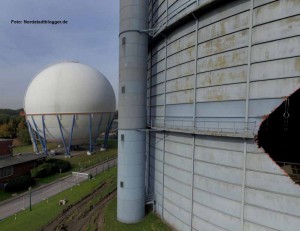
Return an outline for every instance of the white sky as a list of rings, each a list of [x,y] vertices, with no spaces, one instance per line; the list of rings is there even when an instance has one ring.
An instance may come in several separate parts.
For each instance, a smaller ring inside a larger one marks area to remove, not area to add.
[[[108,1],[100,0],[0,0],[0,108],[9,108],[13,109],[22,108],[24,95],[27,88],[32,79],[42,70],[48,66],[58,62],[72,60],[81,62],[95,68],[105,75],[112,85],[117,98],[118,92],[118,42],[119,20],[119,0],[112,0]],[[67,24],[54,25],[48,24],[12,24],[11,20],[58,20],[68,20]]]

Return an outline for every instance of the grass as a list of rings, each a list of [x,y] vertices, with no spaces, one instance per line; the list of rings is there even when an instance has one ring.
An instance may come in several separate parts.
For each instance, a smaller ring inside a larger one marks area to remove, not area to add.
[[[24,153],[22,154],[27,153],[34,153],[33,147],[30,143],[30,145],[25,145],[15,146],[13,149],[13,154]],[[48,150],[57,148],[57,144],[55,143],[48,143],[47,146]],[[40,151],[42,150],[42,146],[39,144],[38,143],[38,147]]]
[[[87,168],[98,164],[112,158],[117,157],[117,140],[109,140],[109,149],[106,151],[102,151],[104,152],[97,151],[92,155],[86,155],[86,152],[83,152],[81,155],[75,156],[69,159],[64,159],[71,163],[71,170],[67,172],[59,174],[60,173],[43,178],[41,178],[37,179],[37,184],[32,188],[35,188],[44,184],[47,184],[64,177],[71,174],[72,171],[81,171]],[[5,191],[1,189],[0,190],[0,202],[3,201],[12,197],[10,193],[3,192]],[[25,145],[27,146],[22,146],[23,149],[19,149],[19,150],[23,150],[23,153],[30,148],[32,149],[32,145]],[[56,147],[57,147],[57,144],[50,144],[52,145]],[[18,194],[24,192],[22,191],[23,192],[18,192]]]
[[[73,186],[72,190],[68,189],[48,199],[48,204],[46,200],[42,202],[32,206],[32,211],[27,210],[16,213],[16,220],[15,216],[11,216],[0,222],[0,231],[10,231],[12,230],[17,231],[31,230],[30,231],[40,230],[44,226],[54,219],[61,213],[65,207],[61,206],[58,206],[58,201],[61,199],[67,199],[68,201],[67,206],[71,205],[79,201],[79,200],[93,191],[102,183],[105,181],[112,181],[116,184],[117,171],[116,168],[112,168],[97,176],[92,180],[86,181],[80,184],[80,186]],[[109,193],[109,189],[104,191],[101,196],[106,196],[103,194]]]
[[[116,216],[117,218],[117,200],[115,197],[115,199],[111,201],[105,206],[104,211],[104,231],[168,231],[173,230],[152,212],[148,213],[142,221],[136,224],[125,224],[117,221]]]

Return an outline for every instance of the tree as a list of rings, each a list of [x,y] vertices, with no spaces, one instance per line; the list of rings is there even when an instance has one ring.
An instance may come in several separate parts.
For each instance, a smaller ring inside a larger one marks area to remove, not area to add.
[[[18,139],[23,143],[26,144],[31,144],[31,140],[30,135],[27,128],[23,128],[25,129],[21,129],[17,134]]]

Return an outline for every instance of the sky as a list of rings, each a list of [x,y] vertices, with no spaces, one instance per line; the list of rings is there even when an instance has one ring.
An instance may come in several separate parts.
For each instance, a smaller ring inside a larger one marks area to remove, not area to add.
[[[26,90],[32,79],[41,71],[47,67],[62,61],[76,61],[88,65],[103,73],[112,85],[117,98],[118,92],[118,44],[119,22],[119,0],[112,0],[108,1],[100,0],[0,0],[0,108],[18,109],[23,107],[23,101]],[[23,20],[40,20],[61,21],[66,20],[67,24],[26,24]],[[19,24],[15,21],[22,21]]]

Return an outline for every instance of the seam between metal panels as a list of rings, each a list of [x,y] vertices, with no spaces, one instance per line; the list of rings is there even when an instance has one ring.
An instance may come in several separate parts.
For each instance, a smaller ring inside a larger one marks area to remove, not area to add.
[[[189,211],[184,208],[178,204],[177,205],[177,201],[173,201],[167,198],[166,197],[166,201],[167,201],[175,206],[180,209],[187,213],[189,213]],[[188,225],[190,225],[184,222],[184,221],[179,218],[177,219],[183,222],[183,223]]]
[[[207,223],[208,223],[213,226],[218,227],[216,228],[221,229],[225,231],[229,231],[231,230],[224,229],[224,228],[217,225],[203,218],[196,215],[195,215],[197,218]]]
[[[243,45],[243,46],[227,50],[219,52],[214,53],[209,55],[198,57],[197,60],[199,60],[214,56],[215,56],[229,52],[228,53],[230,52],[239,50],[244,49],[248,47],[248,45]]]
[[[191,186],[191,185],[178,179],[179,178],[174,178],[173,176],[169,175],[168,176],[165,172],[164,175],[172,180],[177,182],[183,185],[189,187],[187,186]],[[190,200],[191,199],[185,196],[186,198]],[[166,163],[165,165],[167,165]]]
[[[236,167],[228,165],[221,164],[217,163],[214,163],[206,161],[196,159],[197,162],[199,162],[203,163],[217,166],[222,167],[230,168],[238,170],[243,170],[243,167]]]
[[[251,65],[256,64],[265,63],[275,61],[285,60],[288,59],[299,58],[299,55],[294,55],[292,56],[291,56],[279,58],[267,60],[258,61],[250,63],[253,64]],[[287,77],[281,77],[282,79]],[[299,73],[297,76],[299,77]],[[278,79],[280,79],[279,77]]]
[[[285,17],[280,18],[270,21],[258,24],[253,25],[253,28],[264,25],[269,24],[275,22],[276,22],[290,18],[297,16],[300,16],[300,15],[298,12],[297,14],[293,14]]]
[[[240,204],[241,200],[233,199],[223,196],[207,190],[205,190],[201,188],[199,188],[195,186],[195,190],[196,189],[199,191],[201,191],[212,195],[216,197],[217,197],[231,201],[236,202]]]
[[[230,35],[244,31],[245,31],[249,29],[249,27],[245,27],[237,30],[234,30],[225,34],[219,35],[220,36],[211,37],[210,39],[206,39],[198,43],[201,44],[211,41],[224,37]]]
[[[168,189],[168,190],[172,191],[178,195],[186,199],[186,200],[190,200],[191,199],[186,196],[180,193],[177,193],[179,192],[175,190],[170,188],[171,187],[166,186],[164,187]]]
[[[173,217],[178,220],[182,223],[187,226],[189,226],[189,224],[187,224],[175,215],[173,211],[171,211],[166,208],[165,207],[166,212],[167,212]],[[179,208],[181,207],[175,206]]]
[[[212,69],[206,71],[200,72],[197,73],[199,74],[208,73],[209,72],[213,72],[221,70],[223,70],[231,68],[239,67],[243,66],[247,66],[247,63],[243,64],[237,65],[225,67],[224,68]]]
[[[207,179],[219,182],[229,184],[240,187],[243,185],[241,184],[234,183],[227,181],[225,181],[218,179],[207,176],[197,173],[195,173],[195,176],[204,177],[202,178],[207,178]]]
[[[245,219],[243,220],[249,223],[257,225],[262,227],[267,228],[272,231],[279,231],[281,230],[271,228],[261,224],[256,223],[256,222]]]
[[[299,219],[300,217],[299,215],[292,214],[287,212],[283,212],[276,210],[264,207],[262,207],[258,205],[247,203],[244,204],[250,206],[257,208],[268,211],[270,211],[280,214],[288,215],[296,218]]]
[[[210,209],[219,213],[221,213],[225,215],[225,216],[229,216],[237,219],[241,219],[239,218],[241,217],[233,215],[226,212],[226,210],[224,211],[220,210],[216,208],[214,208],[208,205],[206,205],[200,202],[195,201],[196,203],[200,205]]]

